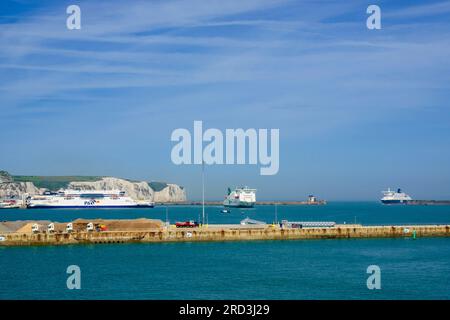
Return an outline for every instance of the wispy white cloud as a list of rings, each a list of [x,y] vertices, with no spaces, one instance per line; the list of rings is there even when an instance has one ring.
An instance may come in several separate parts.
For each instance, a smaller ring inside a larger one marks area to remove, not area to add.
[[[413,5],[392,11],[383,12],[383,17],[394,18],[403,18],[424,17],[436,15],[444,15],[450,13],[450,1],[445,1],[443,2],[428,3],[420,5]]]
[[[342,4],[331,3],[309,6],[290,1],[210,1],[207,6],[203,1],[135,1],[130,3],[82,2],[82,30],[72,32],[65,29],[65,12],[61,6],[47,8],[18,22],[1,26],[0,39],[4,45],[0,46],[1,68],[6,76],[0,77],[0,90],[11,109],[30,99],[63,95],[73,91],[87,99],[93,95],[92,90],[190,86],[239,83],[264,87],[275,81],[288,87],[295,83],[300,87],[328,90],[337,99],[343,99],[336,88],[350,87],[361,90],[392,87],[404,88],[433,87],[446,87],[445,83],[436,83],[433,78],[436,74],[436,65],[428,62],[441,61],[440,71],[450,68],[444,58],[450,51],[449,46],[441,41],[438,34],[427,34],[427,27],[414,37],[409,34],[409,25],[392,26],[389,31],[383,30],[378,34],[369,34],[362,23],[351,20],[331,22],[333,17],[340,17],[354,10],[354,2]],[[297,10],[304,11],[287,19],[274,19],[268,12],[293,5],[298,4]],[[402,14],[412,14],[417,11],[436,12],[447,7],[449,1],[444,3],[406,8]],[[441,34],[449,33],[449,25],[443,25]],[[128,100],[117,92],[117,101]],[[418,71],[422,72],[420,78],[412,77]],[[365,12],[361,12],[361,21],[365,19]]]

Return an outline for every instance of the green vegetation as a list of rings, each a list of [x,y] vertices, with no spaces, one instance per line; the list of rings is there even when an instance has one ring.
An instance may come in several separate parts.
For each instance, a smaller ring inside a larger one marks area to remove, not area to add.
[[[56,191],[62,188],[67,188],[70,182],[91,182],[100,180],[104,177],[100,176],[32,176],[16,175],[11,177],[6,171],[0,171],[0,174],[7,182],[9,178],[14,182],[32,182],[36,187],[41,188],[45,188],[52,191]],[[154,191],[158,192],[162,190],[168,186],[168,184],[164,182],[149,182],[148,184]],[[124,179],[130,182],[140,182],[134,180]]]
[[[8,182],[12,181],[12,177],[10,176],[8,172],[1,170],[0,171],[0,183],[3,182]]]
[[[14,182],[32,182],[36,187],[41,188],[45,188],[50,190],[55,191],[62,188],[67,188],[69,183],[75,181],[97,181],[103,178],[99,176],[13,176]]]
[[[156,192],[158,192],[162,190],[168,186],[167,183],[161,182],[149,182],[148,185]]]

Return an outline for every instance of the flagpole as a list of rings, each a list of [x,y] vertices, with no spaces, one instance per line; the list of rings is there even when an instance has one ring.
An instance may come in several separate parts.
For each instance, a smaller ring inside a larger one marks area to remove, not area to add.
[[[205,197],[204,180],[204,162],[202,158],[202,225],[206,224],[205,223]]]
[[[277,215],[277,203],[275,203],[275,224],[278,224]]]

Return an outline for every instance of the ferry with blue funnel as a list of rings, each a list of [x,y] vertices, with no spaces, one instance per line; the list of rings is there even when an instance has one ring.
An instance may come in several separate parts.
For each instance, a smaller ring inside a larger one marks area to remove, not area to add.
[[[126,195],[124,191],[116,190],[86,190],[82,191],[78,190],[62,190],[58,192],[47,192],[42,195],[36,195],[27,199],[27,208],[45,208],[49,209],[54,208],[132,208],[153,207],[155,203],[145,200],[135,200]]]
[[[389,187],[387,191],[382,191],[383,196],[380,201],[384,204],[406,204],[411,201],[413,200],[410,196],[403,192],[399,188],[396,192],[391,190]]]

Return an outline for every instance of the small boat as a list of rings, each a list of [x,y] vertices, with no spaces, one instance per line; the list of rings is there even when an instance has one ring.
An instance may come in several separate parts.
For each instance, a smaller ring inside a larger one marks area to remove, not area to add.
[[[240,224],[243,225],[265,225],[267,224],[263,221],[260,221],[252,219],[251,219],[248,217],[240,221]]]
[[[227,209],[223,209],[222,208],[221,213],[230,213],[231,211]]]
[[[0,200],[0,209],[9,209],[20,208],[20,204],[18,200],[14,199],[2,199],[4,200]]]

